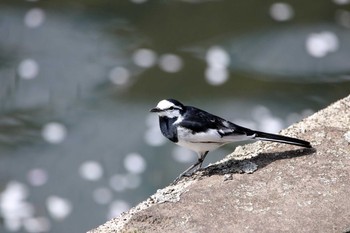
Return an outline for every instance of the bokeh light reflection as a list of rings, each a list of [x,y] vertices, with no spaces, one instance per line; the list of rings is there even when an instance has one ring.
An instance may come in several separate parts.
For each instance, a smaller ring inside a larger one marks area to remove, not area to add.
[[[105,187],[100,187],[102,188],[98,188],[93,191],[93,198],[96,203],[103,205],[110,203],[113,197],[113,195],[110,189]]]
[[[52,218],[56,220],[60,221],[64,219],[70,215],[73,207],[70,201],[67,199],[56,196],[49,196],[46,200],[46,206],[49,213]]]
[[[177,55],[173,54],[163,54],[165,55],[161,55],[159,59],[159,65],[162,70],[169,73],[174,73],[179,71],[182,69],[183,63],[182,59]]]
[[[336,11],[335,18],[338,24],[340,24],[340,25],[349,29],[350,27],[350,12],[345,10],[340,9]]]
[[[228,65],[229,67],[230,61],[230,57],[228,53],[222,47],[218,46],[213,46],[208,49],[206,56],[207,67],[205,71],[205,77],[208,83],[212,85],[221,85],[227,81],[229,76]]]
[[[172,149],[172,156],[174,160],[180,163],[190,163],[196,161],[197,157],[197,155],[192,151],[182,147],[178,146],[177,146]]]
[[[128,211],[126,210],[130,209],[130,204],[123,200],[116,200],[112,202],[109,207],[109,212],[107,216],[107,219],[110,219],[118,216],[123,212]]]
[[[109,185],[114,191],[118,192],[122,192],[126,190],[127,185],[128,181],[125,175],[119,174],[113,174],[109,179]]]
[[[140,49],[139,49],[134,52],[132,57],[135,64],[140,67],[145,68],[149,68],[155,65],[157,59],[157,55],[156,54],[153,50],[144,48]]]
[[[24,20],[25,25],[30,28],[34,28],[38,27],[44,22],[45,18],[45,14],[43,10],[39,8],[32,8],[34,9],[30,9],[25,15]]]
[[[119,66],[117,66],[112,69],[109,74],[109,78],[112,83],[116,85],[124,85],[128,84],[130,78],[130,74],[129,70],[123,67]]]
[[[131,153],[127,155],[126,156],[124,159],[124,167],[131,173],[135,174],[139,174],[144,172],[146,168],[146,162],[142,156],[140,154],[136,153]]]
[[[25,230],[30,233],[36,233],[45,232],[49,232],[51,228],[51,224],[48,218],[44,217],[31,217],[33,218],[28,218],[23,221],[23,225]]]
[[[36,78],[39,72],[39,66],[37,62],[35,60],[31,59],[26,59],[22,61],[21,61],[18,67],[18,75],[23,79],[31,79]]]
[[[82,164],[81,165],[79,169],[79,173],[81,177],[87,180],[94,181],[96,181],[100,179],[103,175],[103,169],[101,165],[101,164],[96,161],[87,161]]]
[[[321,58],[332,52],[336,52],[338,50],[339,46],[338,38],[335,33],[328,31],[322,31],[324,32],[317,33],[313,33],[308,36],[306,42],[306,49],[308,53],[312,56],[317,58]]]
[[[283,121],[283,120],[277,117],[272,116],[271,112],[270,111],[267,107],[260,105],[253,107],[252,114],[253,118],[257,123],[258,121],[258,130],[259,130],[271,133],[276,133],[280,131],[283,127],[284,126]]]
[[[345,5],[350,3],[350,0],[333,0],[333,2],[339,5]]]
[[[29,194],[28,187],[24,184],[17,181],[11,181],[7,183],[4,189],[0,194],[0,215],[4,222],[4,226],[11,231],[18,231],[22,226],[23,220],[30,218],[34,215],[35,210],[33,205],[26,200]]]
[[[45,125],[42,130],[42,137],[48,142],[54,144],[58,144],[62,142],[66,137],[67,133],[67,129],[66,128],[63,124],[56,122],[50,122]]]
[[[166,139],[162,134],[159,129],[159,121],[158,117],[154,114],[148,114],[148,115],[146,118],[146,124],[148,128],[145,132],[144,137],[145,142],[149,145],[152,146],[160,146],[166,143]]]
[[[28,172],[27,177],[28,182],[33,186],[40,186],[44,185],[47,181],[48,179],[48,175],[46,170],[38,168],[33,168]]]
[[[272,4],[270,8],[270,17],[277,21],[285,21],[289,20],[293,17],[294,13],[294,11],[292,7],[289,4],[281,2],[277,2],[277,3]]]

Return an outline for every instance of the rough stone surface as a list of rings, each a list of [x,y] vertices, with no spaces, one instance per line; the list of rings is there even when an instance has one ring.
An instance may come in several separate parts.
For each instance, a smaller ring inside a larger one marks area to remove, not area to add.
[[[301,232],[345,232],[350,231],[350,100],[349,96],[341,100],[281,132],[282,134],[301,138],[310,141],[315,149],[302,149],[288,145],[265,142],[259,142],[239,147],[224,159],[195,174],[191,177],[183,179],[176,185],[160,190],[155,194],[129,211],[97,228],[89,233],[126,232]]]

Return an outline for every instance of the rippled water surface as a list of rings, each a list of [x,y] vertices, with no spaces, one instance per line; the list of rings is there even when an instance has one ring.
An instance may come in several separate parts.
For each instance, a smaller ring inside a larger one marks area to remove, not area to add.
[[[160,134],[157,117],[148,112],[163,98],[174,98],[217,114],[244,126],[275,133],[350,93],[350,0],[321,1],[315,6],[312,2],[234,1],[168,0],[83,1],[3,0],[0,6],[0,232],[84,232],[127,210],[170,182],[196,159],[196,154],[172,144]],[[235,149],[233,145],[210,153],[205,163],[217,161]]]

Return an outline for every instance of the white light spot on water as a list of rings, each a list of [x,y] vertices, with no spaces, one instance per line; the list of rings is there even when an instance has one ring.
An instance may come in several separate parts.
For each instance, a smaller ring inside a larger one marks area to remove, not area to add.
[[[109,207],[109,212],[107,218],[108,219],[110,219],[119,216],[121,213],[126,211],[130,209],[130,204],[122,200],[117,200],[113,202],[112,202],[110,206]]]
[[[205,71],[205,77],[208,83],[212,85],[221,85],[227,81],[229,76],[228,65],[229,67],[230,62],[230,58],[228,53],[224,49],[219,46],[213,46],[208,49],[206,56],[207,67]]]
[[[128,83],[130,77],[130,73],[129,70],[123,67],[122,67],[119,66],[112,69],[109,74],[109,78],[112,83],[118,85],[124,85]]]
[[[173,73],[180,71],[182,69],[183,65],[182,59],[178,56],[173,54],[164,54],[166,55],[162,55],[159,59],[159,65],[162,70],[166,72]]]
[[[132,3],[140,4],[143,3],[144,3],[148,0],[130,0]]]
[[[45,13],[42,9],[38,8],[34,8],[32,9],[31,9],[26,13],[24,18],[24,22],[27,27],[34,28],[39,27],[44,22],[45,18]]]
[[[345,28],[350,28],[350,12],[345,10],[337,10],[336,13],[335,17],[337,22],[342,26],[347,27]]]
[[[293,9],[289,4],[280,2],[278,2],[273,4],[272,4],[270,8],[270,15],[274,20],[279,21],[285,21],[289,20],[293,17],[294,13]]]
[[[177,146],[173,148],[172,152],[172,156],[174,159],[176,161],[180,163],[190,163],[196,161],[197,157],[197,155],[192,151],[182,147],[178,146]]]
[[[275,117],[269,116],[270,117],[265,117],[261,119],[260,120],[260,124],[259,129],[262,131],[270,133],[276,133],[283,129],[283,121],[280,119]]]
[[[139,187],[141,183],[141,178],[138,174],[134,174],[130,173],[126,175],[125,174],[126,186],[126,187],[130,189],[134,189]]]
[[[62,220],[64,219],[71,213],[72,209],[72,205],[70,201],[66,199],[56,196],[51,196],[47,198],[46,202],[46,206],[49,213],[52,218],[56,220]]]
[[[87,180],[94,181],[98,180],[102,177],[103,173],[103,169],[99,162],[93,161],[87,161],[83,163],[82,163],[79,169],[80,176],[85,179]]]
[[[2,217],[6,220],[21,219],[29,217],[33,215],[34,211],[34,207],[29,203],[25,200],[28,195],[28,188],[23,184],[19,182],[15,181],[10,181],[6,186],[4,190],[0,196],[0,212]],[[12,223],[16,224],[16,221],[8,222],[10,229]]]
[[[5,206],[10,205],[13,203],[16,203],[23,200],[27,198],[29,192],[27,186],[19,182],[15,181],[10,181],[6,186],[4,190],[1,194],[0,198],[1,204],[5,204]],[[3,207],[3,205],[0,206]]]
[[[345,5],[350,3],[350,0],[333,0],[334,3],[340,5]]]
[[[149,145],[152,146],[160,146],[166,143],[166,139],[162,134],[160,131],[159,127],[153,127],[146,130],[144,137],[145,142]]]
[[[17,71],[19,76],[23,79],[31,79],[36,78],[39,72],[39,66],[37,62],[35,60],[31,59],[26,59],[22,61],[21,61],[18,67]]]
[[[149,68],[155,65],[156,61],[156,53],[152,50],[143,48],[135,51],[133,55],[133,60],[135,64],[143,68]]]
[[[314,57],[319,58],[323,57],[332,52],[334,52],[338,50],[339,46],[338,37],[333,32],[327,31],[322,31],[324,32],[317,33],[313,33],[308,36],[306,40],[306,49],[309,54]]]
[[[154,127],[159,126],[159,119],[157,115],[153,113],[150,113],[146,118],[146,125],[150,127]]]
[[[139,174],[145,171],[146,167],[146,163],[144,159],[140,154],[136,153],[131,153],[127,155],[126,156],[124,159],[124,166],[130,173]]]
[[[58,144],[62,142],[66,137],[67,133],[67,129],[66,128],[63,124],[56,122],[50,122],[43,127],[42,132],[42,137],[48,142],[54,144]]]
[[[146,131],[144,135],[144,139],[147,144],[151,146],[159,146],[163,145],[166,141],[166,139],[162,134],[159,128],[159,120],[157,115],[155,114],[149,114],[146,119],[146,125],[149,127]]]
[[[98,188],[93,191],[93,198],[95,202],[102,205],[110,203],[113,197],[113,195],[110,189],[109,188],[101,187],[103,188]]]
[[[262,131],[272,133],[276,133],[282,129],[284,125],[282,120],[279,118],[272,116],[272,115],[270,111],[267,107],[260,105],[253,107],[252,114],[252,116],[255,121],[258,122],[258,129]]]
[[[111,175],[109,182],[110,187],[114,190],[114,191],[119,192],[125,191],[127,184],[128,181],[127,180],[125,176],[126,175],[116,174],[112,176]]]
[[[208,83],[212,85],[221,85],[227,81],[229,76],[229,73],[227,69],[226,68],[208,67],[205,72],[205,76]]]
[[[19,231],[22,225],[22,220],[18,218],[4,218],[4,222],[3,224],[5,229],[9,231],[16,232],[14,231]]]
[[[120,174],[116,174],[110,177],[109,184],[112,189],[117,192],[122,192],[126,190],[127,189],[134,189],[140,186],[141,182],[141,177],[137,174],[127,173],[129,174],[124,175]]]
[[[252,111],[252,116],[255,121],[259,121],[262,118],[269,117],[271,115],[270,111],[267,107],[260,105],[256,106],[255,106]]]
[[[32,217],[34,214],[34,206],[30,203],[26,201],[27,196],[28,198],[29,192],[27,186],[19,182],[15,181],[11,181],[5,186],[4,191],[0,193],[0,215],[3,219],[5,228],[10,231],[17,231],[21,228],[23,219]]]
[[[35,218],[28,218],[24,220],[23,225],[25,230],[30,233],[49,232],[51,228],[51,225],[49,219],[45,217],[37,217]]]
[[[209,48],[206,54],[206,61],[208,65],[208,66],[212,67],[221,68],[225,68],[229,66],[230,62],[230,57],[226,50],[219,46],[213,46]]]
[[[28,182],[33,186],[40,186],[44,185],[47,181],[48,179],[48,175],[46,170],[38,168],[34,169],[33,169],[28,172],[27,177]]]

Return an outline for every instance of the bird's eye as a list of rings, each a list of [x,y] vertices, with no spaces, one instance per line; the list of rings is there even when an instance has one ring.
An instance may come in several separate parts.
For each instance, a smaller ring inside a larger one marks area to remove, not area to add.
[[[169,107],[169,110],[173,110],[176,109],[172,106],[173,107]]]

